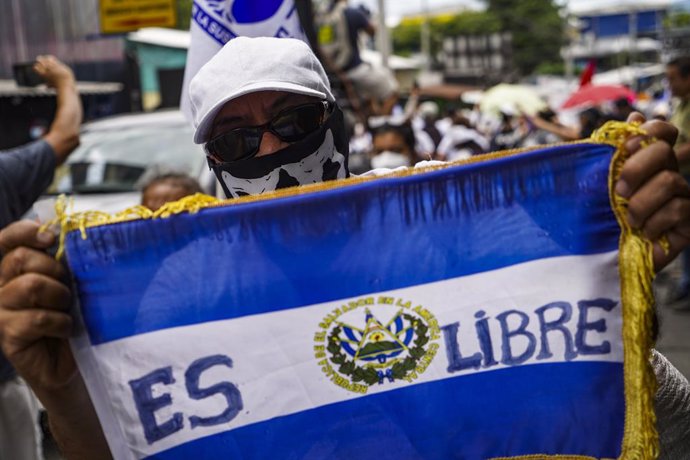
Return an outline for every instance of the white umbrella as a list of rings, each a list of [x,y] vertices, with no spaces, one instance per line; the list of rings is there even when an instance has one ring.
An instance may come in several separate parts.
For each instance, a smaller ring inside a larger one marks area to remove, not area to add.
[[[532,87],[523,85],[505,84],[499,84],[486,91],[483,96],[480,105],[481,111],[487,113],[512,112],[513,114],[523,112],[532,115],[548,106],[545,102]]]

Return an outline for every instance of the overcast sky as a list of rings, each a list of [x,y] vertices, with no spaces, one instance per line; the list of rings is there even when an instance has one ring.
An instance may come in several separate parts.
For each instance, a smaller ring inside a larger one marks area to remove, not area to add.
[[[384,0],[386,6],[389,23],[397,23],[400,17],[409,14],[413,14],[422,11],[425,1],[430,9],[434,9],[447,7],[464,6],[472,8],[476,8],[482,3],[478,0]],[[668,4],[671,0],[563,0],[559,0],[570,9],[574,11],[615,5],[654,4]],[[378,0],[350,0],[350,5],[364,4],[372,10],[377,11]]]

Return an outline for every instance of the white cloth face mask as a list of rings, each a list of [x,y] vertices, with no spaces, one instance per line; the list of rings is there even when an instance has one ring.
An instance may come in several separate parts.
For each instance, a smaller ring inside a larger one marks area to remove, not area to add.
[[[313,153],[297,161],[280,165],[261,177],[255,178],[244,178],[232,173],[230,168],[222,170],[220,176],[228,197],[239,197],[249,195],[259,195],[285,187],[318,183],[329,180],[345,178],[347,175],[345,155],[336,150],[333,133],[328,130],[320,147]]]

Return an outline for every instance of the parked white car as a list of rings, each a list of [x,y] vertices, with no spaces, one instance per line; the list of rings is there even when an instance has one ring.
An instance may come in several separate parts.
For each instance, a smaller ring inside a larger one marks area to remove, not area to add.
[[[209,170],[202,147],[193,143],[193,129],[179,110],[148,113],[120,115],[83,125],[80,145],[56,172],[54,182],[47,193],[54,194],[67,194],[74,197],[74,211],[94,210],[108,212],[116,212],[140,203],[141,195],[136,184],[145,172],[152,170],[183,172],[198,179],[206,193],[215,194],[215,178]]]

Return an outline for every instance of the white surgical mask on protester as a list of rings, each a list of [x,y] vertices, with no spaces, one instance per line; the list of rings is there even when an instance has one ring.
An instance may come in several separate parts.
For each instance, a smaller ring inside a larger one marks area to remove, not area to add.
[[[385,151],[378,154],[371,159],[371,165],[373,169],[383,168],[392,169],[403,166],[410,166],[410,161],[409,156],[401,153],[389,151]]]

